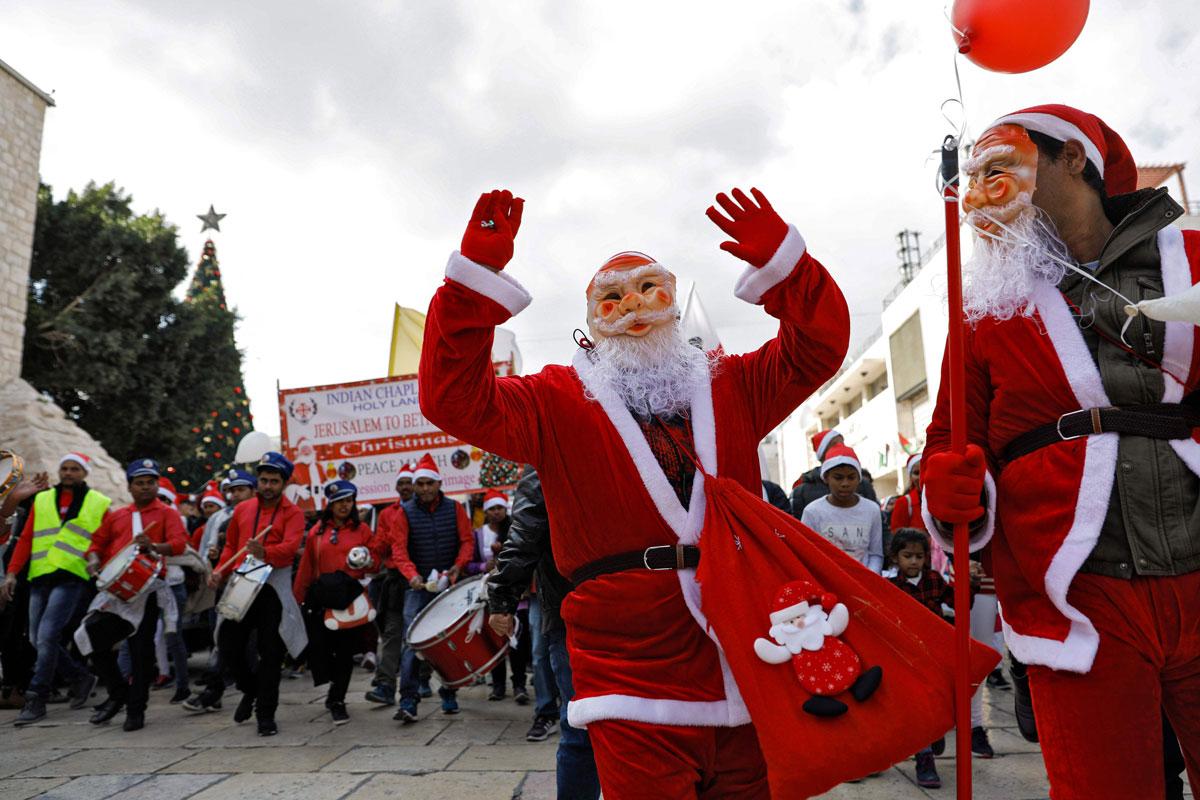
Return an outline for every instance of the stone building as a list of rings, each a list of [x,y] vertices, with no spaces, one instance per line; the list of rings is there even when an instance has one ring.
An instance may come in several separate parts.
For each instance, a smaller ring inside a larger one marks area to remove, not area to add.
[[[81,451],[93,460],[88,483],[119,501],[128,498],[123,470],[90,435],[66,418],[63,411],[20,378],[31,255],[39,178],[39,161],[45,110],[55,104],[51,97],[0,59],[0,448],[18,453],[24,461],[26,474],[47,470],[54,479],[59,459],[66,452]]]

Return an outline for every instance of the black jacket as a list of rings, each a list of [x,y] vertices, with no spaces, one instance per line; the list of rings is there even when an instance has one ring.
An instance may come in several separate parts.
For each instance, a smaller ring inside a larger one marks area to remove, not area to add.
[[[793,489],[791,499],[791,513],[796,519],[801,519],[805,507],[810,503],[829,494],[830,490],[820,476],[820,468],[816,467],[803,475],[800,482]],[[861,496],[878,504],[872,481],[872,477],[868,470],[862,469],[861,480],[857,493]]]
[[[559,607],[572,586],[556,569],[551,548],[548,518],[539,477],[535,471],[529,470],[518,484],[514,494],[509,535],[496,559],[496,568],[488,578],[490,613],[515,613],[522,596],[528,589],[533,578],[537,580],[537,596],[543,611],[542,630],[549,630],[562,625]]]

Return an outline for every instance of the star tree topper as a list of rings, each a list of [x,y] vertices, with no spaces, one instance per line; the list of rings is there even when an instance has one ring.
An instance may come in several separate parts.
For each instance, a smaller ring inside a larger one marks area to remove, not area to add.
[[[206,214],[196,215],[203,223],[201,233],[210,229],[220,232],[219,226],[220,220],[224,218],[228,214],[220,214],[216,213],[212,203]]]

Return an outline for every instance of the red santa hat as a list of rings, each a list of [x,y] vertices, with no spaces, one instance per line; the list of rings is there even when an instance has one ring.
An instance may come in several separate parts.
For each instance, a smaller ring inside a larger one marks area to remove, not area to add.
[[[851,466],[861,474],[861,465],[854,450],[847,446],[839,444],[829,448],[820,468],[820,474],[822,478],[831,470],[839,466]]]
[[[213,487],[209,487],[203,494],[200,499],[200,505],[202,506],[207,503],[213,503],[223,509],[227,504],[225,499],[219,491]]]
[[[631,269],[637,267],[658,264],[652,257],[637,251],[625,251],[611,256],[596,272],[586,290],[589,295],[597,277],[606,272]]]
[[[508,498],[504,493],[494,489],[489,489],[484,496],[483,505],[484,512],[490,508],[496,506],[502,506],[508,509]]]
[[[1004,124],[1014,124],[1063,142],[1075,140],[1081,143],[1090,162],[1096,167],[1104,181],[1106,193],[1111,196],[1135,191],[1137,182],[1137,169],[1132,156],[1123,139],[1096,116],[1062,104],[1046,104],[1023,109],[1001,117],[990,125],[988,129]]]
[[[811,437],[812,445],[818,461],[822,461],[826,452],[830,447],[833,438],[842,435],[837,429],[833,428],[821,431]]]
[[[430,453],[425,453],[417,463],[413,471],[413,479],[429,478],[437,481],[441,481],[442,477],[434,460]]]
[[[401,467],[397,475],[397,482],[402,479],[405,478],[412,480],[414,476],[414,469],[413,465],[409,463],[405,463]]]
[[[914,468],[920,463],[922,456],[922,452],[918,452],[909,456],[909,457],[906,463],[906,473],[911,477]]]
[[[836,604],[836,597],[831,593],[823,591],[810,581],[797,580],[787,583],[782,587],[774,600],[769,618],[772,625],[778,625],[804,613],[812,606],[819,605],[827,612]]]
[[[175,488],[169,479],[165,476],[161,476],[158,481],[159,485],[157,492],[158,497],[170,504],[174,505],[177,496]]]
[[[79,452],[69,452],[61,457],[58,465],[61,467],[66,461],[72,461],[78,463],[83,469],[86,474],[90,474],[91,466],[89,457]]]

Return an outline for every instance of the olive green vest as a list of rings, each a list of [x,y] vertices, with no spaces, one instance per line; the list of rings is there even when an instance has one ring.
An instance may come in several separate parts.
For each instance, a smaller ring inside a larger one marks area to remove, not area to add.
[[[90,488],[83,500],[78,516],[63,523],[59,517],[55,490],[49,489],[36,494],[33,509],[33,532],[28,576],[31,580],[59,569],[67,570],[85,580],[89,579],[85,555],[93,534],[98,528],[111,502],[110,498]]]

